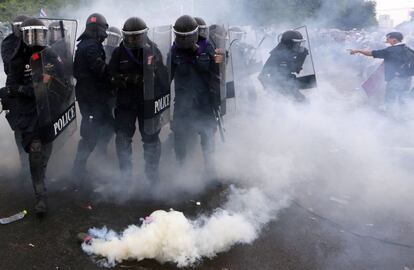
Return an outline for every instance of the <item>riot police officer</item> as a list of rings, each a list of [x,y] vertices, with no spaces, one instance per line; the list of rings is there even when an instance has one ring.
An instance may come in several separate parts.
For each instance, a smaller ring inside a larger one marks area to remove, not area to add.
[[[108,36],[107,37],[103,43],[103,45],[105,52],[106,58],[106,62],[109,64],[112,54],[116,47],[118,47],[122,39],[122,34],[119,28],[118,28],[114,26],[110,26],[107,31]]]
[[[137,17],[132,17],[126,20],[122,29],[123,40],[119,46],[114,51],[109,66],[112,81],[117,90],[116,95],[115,123],[116,137],[115,143],[121,171],[124,179],[129,180],[132,176],[132,148],[131,144],[136,128],[135,124],[138,118],[138,124],[143,144],[145,165],[145,172],[148,179],[154,181],[159,180],[159,163],[161,152],[161,145],[159,137],[159,130],[156,130],[154,134],[147,133],[144,127],[145,123],[144,114],[145,109],[144,98],[144,91],[153,91],[149,89],[144,89],[144,74],[150,65],[154,64],[154,78],[146,78],[155,81],[155,89],[164,85],[168,85],[169,81],[167,68],[164,66],[162,56],[155,43],[149,40],[147,36],[148,28],[144,21]]]
[[[22,144],[25,151],[29,153],[29,159],[30,169],[34,190],[36,197],[35,211],[39,214],[45,214],[47,211],[47,202],[45,182],[44,181],[47,164],[52,150],[52,144],[46,144],[42,138],[39,125],[39,121],[37,109],[37,104],[33,87],[32,74],[31,59],[39,59],[38,53],[44,49],[47,45],[47,33],[48,29],[40,20],[33,18],[28,18],[21,24],[22,38],[23,42],[10,61],[7,88],[9,96],[16,98],[17,104],[17,127],[22,133]]]
[[[172,129],[174,133],[175,149],[176,158],[180,164],[183,164],[187,155],[188,145],[198,133],[201,138],[201,145],[205,161],[207,171],[213,170],[213,155],[215,148],[215,135],[217,127],[214,111],[220,104],[217,95],[219,91],[220,83],[218,62],[219,58],[215,58],[216,55],[214,47],[208,42],[203,46],[197,46],[198,36],[198,25],[195,19],[187,15],[183,15],[177,19],[173,28],[175,35],[175,39],[171,51],[171,75],[174,80],[175,92],[173,123]]]
[[[77,80],[75,88],[77,100],[82,118],[81,123],[80,132],[81,138],[79,142],[73,170],[75,176],[81,179],[85,176],[87,159],[95,148],[96,144],[100,139],[100,134],[106,130],[114,128],[110,124],[112,121],[112,116],[108,102],[111,96],[109,85],[109,80],[107,64],[105,62],[106,58],[102,43],[106,39],[108,26],[107,22],[104,16],[98,13],[93,13],[88,18],[86,24],[86,29],[78,39],[79,42],[75,53],[74,68],[74,75]]]
[[[260,71],[262,65],[261,61],[257,60],[256,53],[256,48],[249,44],[245,42],[247,32],[241,28],[237,26],[229,28],[230,46],[230,51],[233,68],[235,87],[239,90],[238,93],[240,93],[239,97],[246,102],[247,102],[249,111],[254,108],[256,104],[257,96],[256,90],[253,81],[252,83],[251,75],[255,73]]]
[[[206,40],[208,39],[209,33],[209,29],[204,19],[203,19],[199,17],[194,17],[198,25],[198,39],[199,41]]]
[[[305,100],[305,96],[299,91],[298,82],[296,79],[296,75],[300,73],[304,62],[309,53],[305,47],[301,45],[304,40],[302,35],[299,31],[289,30],[282,34],[279,44],[270,52],[270,56],[266,62],[259,76],[259,78],[265,89],[272,91],[275,90],[281,94],[289,97],[293,97],[296,101],[301,102]]]
[[[112,54],[116,47],[118,47],[122,39],[122,33],[118,28],[114,26],[110,26],[107,31],[108,36],[103,43],[103,47],[105,52],[106,58],[106,63],[109,64]],[[112,140],[114,133],[114,129],[104,129],[101,135],[100,140],[97,145],[97,149],[98,153],[102,156],[106,156],[107,154],[108,143]],[[107,104],[112,115],[112,118],[108,118],[109,122],[106,124],[109,126],[113,126],[114,124],[113,120],[114,116],[115,102],[116,98],[114,97],[109,98]]]
[[[1,55],[3,62],[4,67],[4,71],[8,77],[9,71],[9,67],[10,61],[14,55],[21,45],[21,39],[22,35],[21,30],[21,25],[28,17],[24,15],[19,15],[14,18],[11,24],[12,28],[12,32],[2,41],[1,48]],[[19,155],[22,172],[25,172],[28,167],[28,161],[27,156],[22,146],[21,141],[21,132],[17,127],[18,115],[17,106],[17,102],[16,98],[10,97],[5,97],[1,98],[3,109],[7,110],[6,117],[11,128],[14,132],[15,141],[17,146]],[[6,80],[6,86],[8,81]]]

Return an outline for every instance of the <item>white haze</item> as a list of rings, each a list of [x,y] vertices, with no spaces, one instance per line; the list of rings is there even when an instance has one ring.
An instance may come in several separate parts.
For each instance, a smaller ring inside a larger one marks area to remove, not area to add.
[[[90,246],[85,244],[81,247],[89,254],[95,254],[107,259],[101,262],[108,267],[124,260],[152,258],[162,262],[173,262],[180,266],[192,265],[204,257],[211,258],[235,245],[252,243],[259,236],[263,226],[276,219],[280,210],[289,206],[290,201],[303,196],[298,186],[315,186],[315,197],[335,193],[345,194],[354,200],[356,209],[373,213],[394,211],[399,216],[404,216],[413,224],[410,206],[414,203],[412,179],[413,168],[406,164],[413,160],[413,148],[414,120],[409,112],[397,121],[370,107],[364,93],[354,87],[359,85],[353,65],[355,58],[334,49],[332,54],[318,53],[319,59],[315,59],[319,85],[318,89],[306,90],[309,104],[295,104],[284,98],[266,94],[255,77],[251,78],[258,93],[258,99],[253,114],[247,110],[243,100],[238,100],[236,107],[231,100],[225,120],[227,142],[222,144],[217,135],[217,168],[219,177],[242,188],[232,187],[226,204],[215,210],[211,216],[204,216],[190,220],[177,211],[157,211],[152,214],[153,221],[143,225],[130,225],[121,234],[105,229],[94,229],[89,232],[95,237]],[[79,10],[66,9],[61,13],[66,17],[75,17],[81,20],[80,31],[86,18],[92,12],[100,12],[106,16],[110,25],[121,26],[129,16],[140,16],[151,26],[173,23],[180,14],[187,13],[204,17],[209,23],[224,22],[227,15],[232,22],[244,19],[244,12],[230,12],[231,5],[227,2],[214,1],[214,8],[201,10],[188,5],[191,1],[164,1],[162,6],[154,5],[157,1],[102,1],[86,4]],[[162,184],[154,187],[149,183],[138,182],[139,189],[128,194],[134,196],[164,198],[174,198],[184,190],[197,195],[208,184],[197,169],[176,173],[174,159],[163,136]],[[106,172],[101,166],[96,168],[100,174],[109,176],[105,187],[112,189],[117,188],[123,197],[132,186],[122,185],[111,167]],[[10,144],[0,143],[2,153],[12,151],[12,140],[8,125],[3,122],[1,136]],[[347,219],[358,222],[361,214],[358,210],[348,214]],[[260,53],[265,57],[275,41],[274,36]],[[141,151],[134,154],[138,163],[142,165]],[[110,165],[117,170],[117,160],[114,155]],[[74,160],[70,154],[70,158],[59,157],[69,164]],[[11,160],[2,158],[1,164],[10,164]],[[339,57],[342,62],[339,70],[335,65]],[[202,165],[199,151],[197,161]],[[169,133],[168,128],[164,128],[164,133]],[[136,137],[133,143],[140,144]]]
[[[149,259],[155,259],[162,263],[169,262],[176,263],[178,267],[192,266],[200,261],[203,257],[212,258],[218,253],[226,251],[235,244],[245,244],[250,243],[257,238],[262,226],[274,218],[277,211],[286,206],[286,199],[279,198],[278,208],[275,208],[275,202],[266,197],[261,190],[254,188],[247,190],[237,189],[233,187],[227,203],[220,209],[216,209],[212,215],[199,217],[195,220],[189,220],[180,212],[172,210],[168,212],[161,210],[154,211],[140,226],[131,225],[120,234],[113,231],[109,231],[105,228],[99,229],[94,228],[89,230],[89,234],[94,238],[89,242],[81,245],[86,253],[100,256],[108,259],[97,261],[103,266],[109,267],[128,259],[138,260]]]

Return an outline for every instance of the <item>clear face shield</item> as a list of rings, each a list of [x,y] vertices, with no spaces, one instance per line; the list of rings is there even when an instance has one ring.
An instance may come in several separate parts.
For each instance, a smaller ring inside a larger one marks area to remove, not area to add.
[[[123,31],[122,29],[123,38],[123,42],[124,46],[130,49],[139,49],[144,47],[146,43],[148,28],[145,29],[137,31]]]
[[[21,30],[21,26],[22,22],[15,22],[11,23],[12,30],[14,35],[17,37],[21,38],[22,35]]]
[[[195,30],[188,32],[179,32],[175,30],[173,30],[175,34],[175,43],[179,49],[192,49],[196,47],[198,36],[199,27],[198,26]]]
[[[47,36],[48,28],[45,26],[26,26],[28,27],[23,27],[21,28],[23,41],[28,47],[40,46],[44,47],[47,46]]]
[[[108,36],[107,37],[103,43],[104,46],[115,47],[117,47],[121,41],[122,40],[122,36],[117,33],[109,31],[107,31]]]
[[[62,39],[67,36],[68,31],[65,27],[63,30],[63,34],[60,26],[52,26],[54,27],[49,27],[49,41],[50,45],[51,45]]]
[[[207,26],[205,25],[199,25],[198,28],[198,33],[201,38],[207,39],[209,35],[209,30]]]

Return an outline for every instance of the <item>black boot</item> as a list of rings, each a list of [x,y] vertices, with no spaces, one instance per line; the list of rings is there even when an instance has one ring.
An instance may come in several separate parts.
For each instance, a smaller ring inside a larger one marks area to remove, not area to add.
[[[120,172],[121,170],[121,176],[124,183],[128,183],[128,182],[132,181],[132,138],[121,132],[119,132],[116,136],[115,142],[116,146],[116,150],[119,162]]]
[[[34,209],[36,213],[41,216],[45,215],[48,209],[47,206],[46,188],[45,183],[45,174],[47,165],[52,149],[52,144],[44,145],[38,140],[33,140],[30,145],[29,158],[30,169],[34,191],[36,197],[36,201]]]
[[[159,139],[158,138],[155,142],[149,143],[145,143],[143,144],[144,152],[145,168],[145,172],[147,177],[151,182],[155,182],[159,181],[159,163],[161,155],[161,144]]]
[[[86,167],[88,158],[92,152],[93,151],[93,147],[91,147],[89,143],[84,139],[81,138],[78,144],[77,152],[73,166],[72,171],[72,176],[74,179],[75,184],[79,187],[83,185],[87,176],[87,174]]]

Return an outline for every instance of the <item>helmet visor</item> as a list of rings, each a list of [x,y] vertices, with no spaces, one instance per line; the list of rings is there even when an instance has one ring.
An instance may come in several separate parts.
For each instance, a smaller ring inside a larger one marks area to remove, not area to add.
[[[145,47],[148,29],[148,28],[145,29],[137,31],[122,31],[123,37],[123,44],[128,48],[133,49],[137,49]]]
[[[207,39],[209,34],[209,30],[207,26],[205,25],[200,25],[198,29],[198,33],[200,37]]]
[[[198,32],[199,28],[198,26],[195,30],[188,32],[179,32],[175,30],[173,30],[175,34],[175,43],[179,49],[189,49],[194,48],[197,42],[198,38]]]
[[[23,41],[26,45],[30,47],[37,46],[47,46],[47,34],[48,30],[47,27],[43,26],[30,26],[26,27],[22,27],[22,33]]]
[[[117,33],[109,31],[107,31],[108,36],[105,40],[103,44],[105,46],[113,47],[117,47],[119,44],[122,38],[121,35],[120,35]]]
[[[67,29],[64,29],[64,30],[63,34],[60,27],[50,27],[49,30],[49,38],[50,44],[53,44],[58,41],[62,39],[64,38],[62,37],[66,37],[67,33]]]

